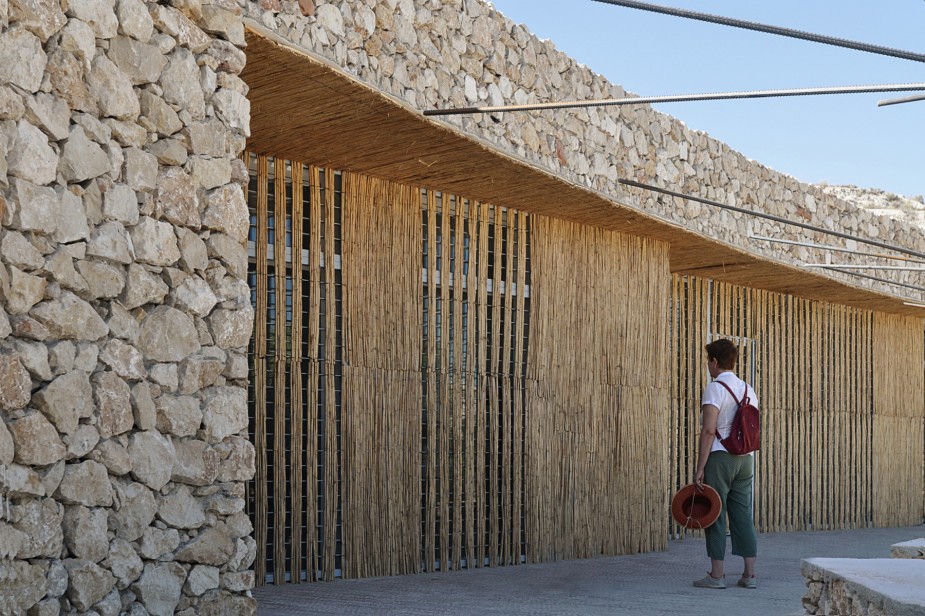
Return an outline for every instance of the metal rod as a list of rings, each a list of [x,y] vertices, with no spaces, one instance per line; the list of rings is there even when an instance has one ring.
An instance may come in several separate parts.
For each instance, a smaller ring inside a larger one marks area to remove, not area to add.
[[[896,282],[857,272],[838,270],[841,273],[871,280],[883,283],[916,290],[921,292],[925,292],[925,287]]]
[[[558,109],[680,102],[801,96],[909,91],[925,91],[925,83],[894,84],[790,89],[728,92],[642,97],[630,97],[615,99],[605,99],[512,105],[471,107],[451,109],[439,109],[423,110],[423,116],[455,115],[502,112]]]
[[[925,54],[916,53],[898,49],[886,47],[803,31],[703,13],[631,0],[594,0],[602,3],[659,13],[772,34],[882,55],[919,62],[925,62]]]
[[[857,269],[864,270],[883,270],[900,271],[925,272],[925,268],[916,268],[904,266],[874,265],[833,264],[803,264],[803,267],[812,268],[822,268],[836,270],[853,270]]]
[[[873,253],[860,251],[814,243],[789,240],[778,239],[754,235],[749,235],[749,239],[807,247],[827,250],[835,252],[842,252],[854,254],[860,256],[865,256],[916,263],[925,265],[925,261],[916,260],[898,256],[879,253]]]
[[[878,101],[877,106],[880,107],[892,105],[925,100],[925,95],[915,95],[911,96],[893,99],[889,99]]]
[[[625,185],[652,191],[675,197],[690,200],[749,215],[822,233],[833,236],[851,240],[919,258],[925,260],[925,253],[896,246],[875,240],[868,239],[799,222],[790,220],[777,216],[729,205],[712,200],[686,194],[631,180],[618,179],[619,183]]]

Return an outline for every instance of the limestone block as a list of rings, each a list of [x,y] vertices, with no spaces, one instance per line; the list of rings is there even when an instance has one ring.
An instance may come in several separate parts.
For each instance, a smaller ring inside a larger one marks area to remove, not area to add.
[[[169,167],[181,167],[185,165],[188,159],[188,152],[187,148],[179,138],[164,138],[150,145],[148,151],[155,156],[160,164]],[[159,130],[170,130],[170,128],[163,128],[159,129],[157,125],[146,117],[144,117],[140,120],[150,131],[155,132]]]
[[[226,156],[230,140],[229,129],[224,123],[216,119],[209,118],[202,121],[193,121],[182,131],[188,138],[191,154],[218,157]]]
[[[218,300],[208,283],[197,276],[189,276],[175,289],[174,296],[177,307],[201,317],[205,317],[211,312]]]
[[[250,536],[246,536],[235,541],[235,550],[232,556],[229,560],[226,569],[230,571],[241,571],[250,567],[256,558],[256,541]]]
[[[109,116],[125,120],[136,119],[140,113],[140,106],[138,98],[133,89],[131,79],[110,60],[102,54],[98,54],[93,60],[92,67],[87,79],[88,88],[91,96],[95,99],[103,116]]]
[[[83,458],[87,454],[95,448],[100,439],[100,435],[96,426],[89,424],[79,424],[74,434],[64,436],[63,440],[67,448],[66,460],[71,460]]]
[[[87,246],[87,255],[96,257],[120,264],[129,264],[134,262],[134,249],[130,236],[123,225],[114,221],[110,221],[99,226],[92,230]]]
[[[136,191],[152,191],[156,185],[158,170],[158,162],[155,156],[137,147],[126,148],[124,155],[125,162],[123,176],[127,184]]]
[[[104,121],[110,129],[113,140],[125,148],[142,148],[147,142],[147,131],[135,121],[121,120],[114,118],[105,118]]]
[[[47,583],[42,566],[32,565],[22,560],[0,560],[0,603],[8,614],[23,614],[46,595]]]
[[[140,265],[134,263],[129,266],[125,289],[120,297],[121,302],[125,309],[132,310],[149,303],[154,304],[160,304],[169,292],[169,287],[161,278],[149,272]]]
[[[8,172],[11,176],[17,177],[37,185],[49,184],[55,180],[58,161],[58,156],[50,145],[47,136],[38,128],[25,119],[16,123],[16,136],[14,144],[7,156]],[[48,230],[54,232],[54,227]]]
[[[36,393],[32,400],[33,404],[48,417],[61,434],[73,434],[76,429],[78,421],[93,414],[93,391],[90,385],[90,379],[86,372],[79,370],[75,370],[57,378],[40,391]]]
[[[133,227],[130,233],[137,260],[154,265],[169,266],[177,262],[181,255],[173,225],[166,222],[161,222],[149,217],[142,217],[138,224]]]
[[[76,345],[69,341],[60,341],[48,345],[49,357],[49,363],[55,377],[60,376],[73,370],[74,362],[76,355]]]
[[[93,610],[101,616],[119,616],[123,613],[121,594],[118,589],[114,589],[105,597],[93,606]]]
[[[123,184],[117,184],[104,193],[103,206],[103,213],[106,219],[114,220],[128,226],[136,225],[139,221],[139,212],[137,196],[134,189],[127,185]]]
[[[25,534],[0,519],[0,561],[13,559],[17,557],[28,538]]]
[[[60,558],[64,544],[62,526],[65,509],[62,505],[49,498],[39,499],[31,498],[14,507],[13,518],[13,527],[25,534],[27,538],[20,550],[19,557],[23,559],[38,558]]]
[[[250,101],[244,94],[228,88],[220,88],[213,96],[211,100],[218,118],[222,119],[229,128],[238,130],[245,136],[250,136]]]
[[[121,33],[134,38],[145,43],[149,41],[154,31],[154,22],[144,4],[141,0],[119,0],[116,4],[116,12]]]
[[[110,171],[110,162],[109,158],[101,146],[88,138],[83,127],[75,125],[71,130],[67,140],[63,147],[57,170],[67,182],[82,182],[88,179],[100,176]],[[98,87],[106,88],[105,84]]]
[[[115,439],[107,439],[97,444],[93,451],[89,453],[88,458],[105,466],[108,472],[112,475],[120,476],[128,474],[132,469],[132,464],[131,459],[125,446],[119,441]]]
[[[26,466],[43,466],[57,462],[65,457],[66,449],[53,425],[41,413],[35,412],[7,424],[15,447],[15,461]]]
[[[81,341],[96,341],[108,333],[108,328],[103,320],[90,304],[69,292],[65,291],[56,299],[40,303],[31,311],[31,315],[48,328],[51,334],[58,338]]]
[[[198,399],[192,396],[177,396],[164,394],[155,401],[157,412],[157,430],[164,434],[169,434],[180,437],[192,436],[196,434],[203,420],[203,413],[200,407]]]
[[[199,349],[199,338],[193,320],[187,315],[174,308],[167,306],[159,306],[148,314],[142,322],[138,344],[138,348],[149,361],[176,362],[181,361]],[[170,332],[171,336],[166,336],[164,332]]]
[[[120,377],[127,380],[135,381],[144,379],[147,373],[145,368],[142,354],[137,348],[118,339],[110,339],[100,352],[100,360],[108,365]]]
[[[238,436],[233,436],[226,439],[219,448],[220,451],[227,450],[227,455],[221,462],[218,478],[220,482],[241,481],[248,481],[253,478],[256,470],[255,463],[255,450],[253,445],[248,439]]]
[[[192,20],[183,13],[172,7],[158,6],[150,12],[158,29],[176,40],[179,44],[189,48],[195,53],[200,53],[209,47],[211,37],[200,29]],[[192,7],[200,3],[191,3]],[[194,19],[198,10],[193,13]]]
[[[116,506],[109,516],[109,527],[119,539],[126,541],[135,541],[142,537],[154,518],[156,510],[156,500],[152,491],[140,483],[115,480],[114,485]]]
[[[170,54],[167,64],[163,70],[158,85],[162,88],[164,100],[171,104],[188,111],[193,119],[198,120],[205,117],[205,102],[203,92],[199,82],[199,70],[194,55],[186,47],[179,47]]]
[[[248,424],[247,403],[247,392],[243,387],[211,387],[204,393],[203,416],[203,427],[205,432],[206,440],[213,443],[220,442],[226,437],[238,434],[246,429]]]
[[[253,310],[249,307],[238,310],[232,310],[221,308],[217,309],[207,318],[213,338],[218,346],[223,349],[238,349],[246,346],[253,330],[253,323],[254,315]]]
[[[156,408],[151,393],[149,384],[144,381],[133,386],[131,396],[132,407],[135,424],[138,429],[146,431],[154,429],[156,425]]]
[[[168,137],[175,134],[183,127],[183,123],[172,106],[161,97],[149,90],[143,90],[140,95],[142,121],[152,132],[156,132],[163,137]],[[161,156],[162,162],[168,163],[170,159],[165,156]],[[186,152],[184,147],[184,157]],[[174,160],[178,159],[175,155]]]
[[[177,225],[198,229],[201,224],[198,195],[191,176],[180,168],[169,167],[158,175],[155,199],[155,209],[154,213],[157,218],[162,218]]]
[[[111,1],[101,0],[82,0],[84,1],[69,4],[69,13],[74,17],[89,24],[98,38],[105,39],[112,39],[118,33],[118,21]]]
[[[232,42],[217,38],[212,40],[207,53],[215,60],[215,70],[235,74],[240,74],[246,63],[246,55],[244,51]]]
[[[257,610],[257,604],[254,598],[238,594],[232,594],[226,591],[211,590],[204,594],[199,603],[198,612],[201,616],[221,616],[232,614],[239,616],[256,616]]]
[[[38,127],[55,142],[67,138],[70,121],[70,111],[65,101],[60,98],[44,92],[40,92],[35,95],[26,98],[25,119],[33,125]]]
[[[217,258],[224,264],[230,274],[239,279],[245,279],[247,274],[247,253],[243,244],[222,233],[212,233],[207,242],[208,250],[210,257]]]
[[[106,468],[97,462],[88,460],[80,463],[66,465],[63,480],[54,495],[64,504],[78,504],[93,507],[101,506],[107,507],[113,504],[113,492]]]
[[[0,410],[9,411],[16,410],[24,407],[29,403],[31,395],[31,379],[27,369],[23,365],[18,355],[0,351]]]
[[[109,299],[119,296],[125,285],[125,273],[122,265],[114,265],[103,261],[87,260],[75,262],[81,279],[86,283],[84,296],[88,299],[96,299],[100,298]]]
[[[116,66],[128,76],[133,84],[137,85],[157,82],[163,70],[167,63],[167,59],[163,56],[155,46],[124,36],[117,36],[110,41],[108,56]]]
[[[5,485],[6,495],[10,498],[22,498],[40,496],[44,496],[46,492],[39,475],[30,468],[16,464],[12,464],[7,466],[0,466],[0,485]]]
[[[163,529],[151,526],[145,529],[140,541],[137,542],[138,554],[143,558],[149,560],[158,560],[168,554],[173,554],[177,549],[180,544],[180,536],[178,530],[171,528]]]
[[[220,579],[220,568],[206,565],[195,565],[191,570],[188,576],[183,590],[188,594],[195,596],[200,596],[209,590],[216,589],[219,587]]]
[[[98,563],[108,556],[109,552],[108,527],[108,515],[106,509],[96,508],[91,509],[81,506],[66,507],[63,523],[64,542],[73,557]]]
[[[133,466],[132,475],[139,481],[154,490],[160,490],[170,479],[176,455],[172,442],[155,430],[135,433],[130,436],[128,450]]]
[[[118,375],[114,372],[105,371],[94,374],[92,381],[94,397],[98,412],[98,428],[102,438],[108,438],[126,432],[132,428],[134,423],[130,400],[131,391],[128,384]]]
[[[47,340],[50,335],[48,328],[38,321],[27,315],[19,316],[13,314],[10,318],[12,333],[15,336],[32,340],[42,341]]]
[[[161,497],[158,507],[157,517],[169,526],[178,529],[197,529],[205,523],[206,517],[203,506],[198,499],[191,494],[188,487],[181,485],[172,493]]]
[[[0,254],[7,265],[13,265],[21,269],[28,270],[35,270],[40,268],[44,263],[44,257],[40,251],[21,233],[12,230],[6,232],[0,241]]]
[[[60,47],[65,50],[72,53],[82,64],[87,70],[91,70],[92,62],[96,52],[96,35],[91,27],[85,22],[78,19],[70,19],[61,34],[60,43]]]
[[[93,562],[77,559],[66,559],[64,564],[69,576],[69,584],[66,596],[80,611],[86,611],[109,594],[115,585],[115,577],[108,571]]]
[[[108,557],[104,565],[117,577],[117,588],[125,588],[139,578],[144,568],[143,562],[129,542],[118,538],[108,545]]]
[[[0,87],[0,120],[11,120],[16,121],[23,117],[25,110],[25,106],[23,102],[23,97],[11,88],[4,85]],[[5,171],[5,165],[0,170]],[[5,153],[6,148],[3,148]]]
[[[179,603],[183,585],[186,579],[186,573],[183,567],[176,563],[170,562],[166,563],[150,563],[146,565],[140,578],[131,586],[132,590],[151,616],[173,616],[175,609]]]
[[[177,561],[211,565],[220,567],[225,564],[234,552],[234,543],[224,525],[219,525],[205,528],[194,538],[178,550],[175,556]]]
[[[171,480],[179,483],[196,486],[204,486],[213,484],[217,476],[220,463],[219,454],[204,441],[192,439],[175,442],[176,456],[176,461],[172,471]]]
[[[53,238],[56,242],[65,244],[87,239],[89,234],[88,218],[82,201],[78,196],[67,190],[58,191],[59,199],[58,213],[59,221]]]
[[[222,232],[242,244],[246,242],[250,224],[247,206],[243,190],[236,184],[228,183],[212,191],[207,194],[206,208],[202,216],[202,222],[203,226]]]
[[[10,290],[6,298],[6,309],[9,314],[14,315],[26,314],[38,303],[43,299],[47,283],[44,278],[26,273],[11,264],[9,268],[10,276]]]
[[[54,560],[49,563],[47,578],[48,582],[48,592],[46,596],[52,599],[57,599],[65,594],[68,584],[67,571],[63,564],[60,560]]]
[[[39,89],[47,62],[47,57],[42,48],[42,43],[40,39],[26,29],[14,27],[6,30],[0,35],[0,83],[8,84],[21,88],[27,92],[34,93]]]

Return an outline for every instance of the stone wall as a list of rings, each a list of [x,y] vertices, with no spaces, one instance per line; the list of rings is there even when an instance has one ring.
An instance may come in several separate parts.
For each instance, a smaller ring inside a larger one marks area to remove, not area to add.
[[[255,544],[245,506],[244,482],[254,475],[254,450],[247,438],[247,343],[254,323],[246,277],[246,168],[236,157],[243,150],[250,118],[245,86],[238,76],[244,65],[242,11],[234,0],[157,2],[137,0],[1,0],[0,5],[0,429],[0,614],[251,614]]]
[[[925,251],[925,241],[920,228],[872,213],[751,160],[718,141],[644,105],[620,107],[464,116],[447,116],[443,120],[575,183],[607,194],[659,216],[755,252],[790,263],[825,261],[830,252],[751,240],[748,234],[858,248],[849,242],[701,204],[664,197],[618,185],[617,178],[627,178],[803,222]],[[557,50],[552,42],[538,39],[524,27],[505,18],[483,0],[246,0],[246,15],[291,41],[329,59],[362,80],[420,109],[595,99],[626,96],[626,92]],[[830,274],[851,283],[896,293],[897,288],[837,273]],[[883,276],[915,284],[914,274],[892,273]],[[835,262],[850,262],[858,257],[838,254]]]

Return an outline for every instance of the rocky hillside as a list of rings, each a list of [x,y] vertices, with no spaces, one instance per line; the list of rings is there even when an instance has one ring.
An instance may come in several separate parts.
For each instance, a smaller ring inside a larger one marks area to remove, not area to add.
[[[823,186],[824,192],[855,204],[877,214],[906,221],[925,229],[925,204],[921,195],[911,198],[906,197],[878,189],[861,188],[851,185],[846,186]]]

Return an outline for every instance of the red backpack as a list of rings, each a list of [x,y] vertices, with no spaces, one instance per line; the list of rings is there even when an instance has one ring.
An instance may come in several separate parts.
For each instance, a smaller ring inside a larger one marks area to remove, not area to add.
[[[749,402],[747,385],[741,401],[737,398],[728,385],[721,381],[715,381],[726,388],[737,404],[737,411],[732,423],[728,437],[720,441],[726,450],[733,455],[742,455],[757,451],[760,447],[760,423],[759,410]]]

